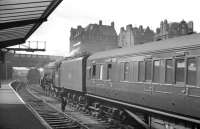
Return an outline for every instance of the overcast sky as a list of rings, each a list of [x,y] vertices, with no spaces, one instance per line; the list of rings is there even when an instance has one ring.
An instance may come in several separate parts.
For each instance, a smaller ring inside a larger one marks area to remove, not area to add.
[[[28,40],[33,41],[38,40],[47,42],[47,50],[43,54],[57,55],[66,56],[69,52],[69,44],[70,28],[72,27],[76,28],[78,25],[82,25],[84,27],[91,23],[98,23],[99,20],[103,20],[103,24],[109,25],[113,20],[115,23],[115,28],[118,34],[121,27],[128,25],[126,24],[131,24],[135,26],[143,25],[143,27],[151,26],[149,27],[154,30],[160,25],[160,21],[166,19],[170,22],[179,22],[184,19],[186,22],[193,20],[194,24],[194,30],[200,33],[200,4],[200,0],[63,0],[62,2],[54,11],[49,17],[47,22],[43,23],[34,33]]]

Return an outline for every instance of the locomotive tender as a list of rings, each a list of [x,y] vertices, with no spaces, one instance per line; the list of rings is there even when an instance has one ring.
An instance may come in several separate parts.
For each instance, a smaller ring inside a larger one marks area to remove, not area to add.
[[[62,61],[59,67],[59,79],[60,83],[57,87],[64,87],[66,94],[71,94],[71,96],[76,97],[75,101],[80,101],[80,97],[84,98],[85,104],[89,107],[94,107],[91,109],[105,110],[101,107],[113,108],[119,110],[118,116],[123,115],[119,113],[122,110],[134,118],[138,123],[142,124],[144,128],[151,127],[160,129],[170,127],[183,129],[181,128],[200,128],[200,80],[199,82],[200,74],[200,34],[194,34],[153,42],[135,46],[134,48],[122,48],[96,53],[90,56],[69,59]]]

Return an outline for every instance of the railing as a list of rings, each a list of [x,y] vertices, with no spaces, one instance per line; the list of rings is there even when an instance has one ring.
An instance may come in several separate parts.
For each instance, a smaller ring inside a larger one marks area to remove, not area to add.
[[[30,52],[41,51],[45,51],[46,49],[46,41],[27,41],[26,43],[19,45],[14,46],[12,47],[6,48],[8,52],[9,51],[15,51],[13,52],[18,51],[25,51]]]

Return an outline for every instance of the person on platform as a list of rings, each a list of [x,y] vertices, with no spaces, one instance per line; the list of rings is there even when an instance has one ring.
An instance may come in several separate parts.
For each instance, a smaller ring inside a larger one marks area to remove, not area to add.
[[[65,97],[63,96],[61,96],[61,109],[64,113],[67,102]]]
[[[45,86],[47,75],[48,74],[43,74],[45,75],[41,78],[40,82],[40,86],[41,86],[43,90],[45,90]]]
[[[61,109],[64,113],[65,109],[67,103],[66,98],[64,95],[64,89],[62,89],[60,97],[61,97]]]

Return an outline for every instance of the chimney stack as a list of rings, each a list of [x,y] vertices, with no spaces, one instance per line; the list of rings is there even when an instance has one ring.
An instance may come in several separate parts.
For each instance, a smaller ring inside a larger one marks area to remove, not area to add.
[[[114,27],[114,22],[111,22],[111,27],[115,28]]]
[[[126,26],[126,30],[131,30],[132,28],[132,24],[130,24]]]
[[[76,27],[78,28],[76,29],[81,29],[83,27],[80,25]]]
[[[193,33],[193,21],[189,21],[188,24],[188,33]]]
[[[102,25],[102,20],[99,20],[99,25]]]
[[[121,26],[120,31],[121,32],[125,31],[123,26],[122,28]]]

